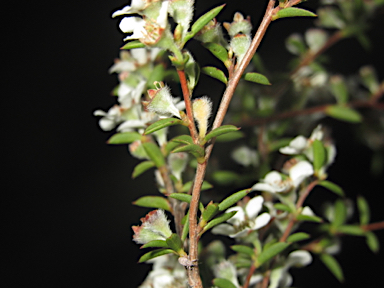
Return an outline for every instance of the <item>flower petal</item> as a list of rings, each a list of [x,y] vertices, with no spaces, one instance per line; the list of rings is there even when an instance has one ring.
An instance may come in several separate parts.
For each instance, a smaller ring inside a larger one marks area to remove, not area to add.
[[[289,175],[291,179],[293,182],[294,187],[298,187],[304,179],[314,174],[313,166],[307,161],[300,161],[292,167],[289,171]]]
[[[255,219],[255,223],[253,227],[252,228],[253,230],[257,230],[264,226],[268,224],[271,218],[271,216],[267,213],[265,212],[260,215]]]
[[[256,217],[259,213],[262,208],[262,207],[264,200],[262,196],[257,196],[253,198],[247,203],[245,208],[246,214],[247,215],[249,219],[255,219]]]

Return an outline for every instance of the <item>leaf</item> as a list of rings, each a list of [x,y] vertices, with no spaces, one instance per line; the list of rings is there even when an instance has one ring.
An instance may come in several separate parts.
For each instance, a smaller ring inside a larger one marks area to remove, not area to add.
[[[166,118],[157,121],[149,126],[145,129],[144,135],[147,135],[164,128],[167,127],[180,124],[183,125],[184,122],[181,120],[174,118]]]
[[[218,136],[236,131],[237,131],[241,128],[239,128],[233,125],[223,125],[209,132],[204,138],[204,142],[206,142],[211,139]]]
[[[362,225],[366,225],[369,223],[370,219],[370,211],[369,206],[365,198],[361,196],[358,196],[357,199],[357,204],[359,212],[360,224]]]
[[[380,243],[376,235],[372,232],[367,232],[366,235],[366,242],[371,251],[375,253],[379,252],[380,247]]]
[[[192,38],[193,37],[207,24],[215,17],[216,17],[223,8],[225,5],[224,3],[223,5],[216,7],[212,9],[203,15],[198,19],[195,21],[191,28],[191,31],[186,35],[186,39],[185,42]]]
[[[230,280],[223,278],[216,278],[212,281],[214,285],[215,286],[221,288],[236,288],[236,287]]]
[[[201,72],[214,78],[224,83],[225,84],[227,84],[228,80],[223,71],[215,67],[207,66],[202,68]]]
[[[336,259],[332,256],[328,254],[321,254],[320,257],[320,259],[324,264],[332,273],[340,282],[344,282],[344,278],[342,270],[339,264]]]
[[[155,163],[152,161],[144,161],[135,166],[134,170],[132,174],[132,177],[133,179],[137,177],[149,169],[153,167],[155,167]]]
[[[132,41],[131,41],[126,44],[122,47],[119,49],[128,49],[143,48],[146,46],[138,40],[134,40]]]
[[[184,224],[181,237],[182,241],[185,241],[186,237],[187,238],[189,231],[189,220],[188,222],[189,216],[189,210],[185,216],[183,216],[187,219],[186,220]]]
[[[184,252],[183,247],[183,243],[180,238],[176,233],[173,233],[171,236],[166,239],[166,242],[169,247],[170,248],[180,255],[180,252]]]
[[[118,133],[113,135],[107,142],[109,144],[129,144],[133,142],[141,139],[142,135],[136,132],[126,132],[122,133]]]
[[[164,248],[169,248],[167,242],[164,240],[153,240],[141,246],[140,249],[149,248],[153,248],[157,247]]]
[[[216,138],[216,142],[225,142],[234,141],[236,140],[244,137],[244,133],[239,131],[235,131],[227,134],[223,134],[219,136]]]
[[[152,161],[155,163],[156,167],[160,168],[161,167],[165,165],[165,160],[163,155],[160,149],[155,143],[151,142],[144,142],[142,144],[145,150],[145,151]]]
[[[320,185],[326,188],[332,192],[333,192],[338,195],[342,197],[344,197],[344,193],[342,188],[336,184],[332,182],[325,180],[321,180],[323,181],[318,182],[318,185]]]
[[[181,201],[185,202],[190,203],[192,196],[188,194],[180,193],[173,193],[167,196],[178,200]],[[199,205],[199,209],[202,211],[204,211],[204,207],[202,203],[200,201]]]
[[[220,203],[218,205],[219,211],[223,211],[227,209],[239,201],[248,194],[251,190],[250,189],[246,189],[237,192],[231,195],[226,198]]]
[[[207,222],[213,218],[217,213],[219,211],[218,204],[216,203],[209,203],[202,214],[202,216],[201,216],[204,221]]]
[[[183,185],[181,192],[187,192],[191,189],[193,182],[194,181],[189,181]],[[204,181],[202,185],[201,190],[202,191],[209,189],[210,189],[214,186],[209,183],[210,182]]]
[[[214,219],[207,223],[203,229],[204,232],[223,222],[224,222],[233,217],[237,212],[238,211],[232,211],[228,213],[225,213],[215,218]]]
[[[340,120],[353,123],[358,123],[362,121],[362,117],[360,113],[357,112],[357,111],[346,106],[336,105],[330,105],[325,109],[325,113],[329,116],[334,118]]]
[[[203,44],[206,49],[207,49],[215,56],[225,64],[228,59],[228,51],[222,46],[218,44],[212,42],[208,42]]]
[[[360,226],[356,225],[345,225],[338,227],[337,231],[340,233],[356,236],[361,236],[365,235],[365,232]]]
[[[255,255],[254,249],[251,248],[251,247],[243,245],[232,245],[231,248],[233,250],[236,252],[246,254],[252,257],[253,256]]]
[[[315,138],[312,145],[314,158],[313,163],[314,169],[315,171],[319,171],[323,166],[325,164],[326,156],[326,152],[323,144],[320,140],[316,139]]]
[[[275,209],[287,212],[292,212],[292,209],[287,205],[281,203],[277,203],[273,205],[275,206],[274,207]]]
[[[282,18],[291,17],[316,17],[317,15],[310,11],[304,9],[292,7],[288,7],[280,10],[273,16],[272,17],[272,21],[275,20]]]
[[[296,216],[296,220],[301,221],[306,221],[311,222],[322,223],[323,221],[323,219],[317,216],[313,216],[300,214]]]
[[[297,242],[311,238],[310,237],[310,235],[306,233],[302,232],[297,232],[299,233],[295,233],[291,235],[287,238],[286,242],[290,243]]]
[[[244,79],[248,81],[253,82],[264,85],[271,85],[271,84],[267,78],[267,77],[261,74],[252,72],[250,72],[245,74]]]
[[[240,180],[239,179],[240,175],[232,171],[223,170],[219,170],[212,173],[212,175],[211,175],[214,181],[221,185],[225,186],[236,183]]]
[[[173,142],[184,144],[194,144],[192,137],[188,135],[182,135],[178,136],[170,140]]]
[[[257,262],[259,267],[267,261],[271,259],[275,256],[280,253],[284,250],[291,244],[283,242],[278,242],[271,245],[263,250],[258,257]]]
[[[341,76],[335,75],[336,76],[332,76],[330,80],[330,86],[332,93],[335,97],[337,101],[337,103],[342,104],[343,104],[347,103],[348,99],[348,91],[347,86],[345,82]]]
[[[334,218],[332,222],[332,225],[336,227],[337,227],[345,223],[347,215],[347,211],[346,204],[341,200],[336,200],[334,207]]]
[[[158,249],[151,251],[147,253],[140,257],[140,258],[138,262],[140,263],[145,262],[149,260],[166,254],[173,253],[174,253],[174,251],[170,249]]]
[[[169,203],[167,199],[163,197],[159,196],[143,196],[133,202],[133,204],[141,207],[152,208],[159,208],[167,211],[171,211]]]
[[[188,145],[180,146],[176,148],[171,152],[173,153],[182,152],[186,152],[192,154],[194,157],[199,158],[203,158],[205,153],[204,148],[199,145],[195,144],[190,144]]]

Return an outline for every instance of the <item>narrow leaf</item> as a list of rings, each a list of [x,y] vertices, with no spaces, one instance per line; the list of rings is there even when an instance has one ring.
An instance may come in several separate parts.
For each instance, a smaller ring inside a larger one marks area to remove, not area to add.
[[[145,129],[144,135],[147,135],[154,132],[169,126],[171,126],[179,124],[183,124],[183,121],[180,120],[175,118],[167,118],[157,121],[149,126]]]
[[[339,264],[336,259],[332,256],[328,254],[321,254],[320,257],[320,259],[324,264],[332,273],[340,282],[344,282],[344,278],[342,270]]]
[[[222,46],[218,44],[211,42],[207,43],[205,43],[203,44],[205,48],[206,48],[215,56],[224,63],[228,60],[228,51]]]
[[[214,286],[221,288],[236,288],[236,287],[230,280],[223,278],[216,278],[212,280],[214,281],[213,282]]]
[[[370,211],[369,206],[365,198],[361,196],[358,196],[357,199],[357,204],[359,212],[360,224],[362,225],[366,225],[369,223],[370,219]]]
[[[153,167],[155,167],[155,163],[152,161],[144,161],[135,166],[134,170],[132,174],[132,178],[136,178],[137,177],[149,169]]]
[[[199,145],[195,144],[188,144],[190,145],[186,145],[178,147],[171,152],[173,153],[182,152],[186,152],[191,154],[197,158],[205,157],[204,156],[204,148]]]
[[[380,247],[380,243],[376,235],[372,232],[368,232],[367,234],[366,232],[366,242],[371,251],[375,253],[379,252]]]
[[[313,164],[315,171],[319,171],[323,166],[325,162],[326,156],[326,152],[323,144],[320,140],[316,139],[315,139],[312,144],[314,160],[313,159]]]
[[[346,204],[341,200],[336,200],[334,207],[334,218],[332,224],[333,225],[337,227],[345,223],[347,215],[347,211]]]
[[[173,253],[174,253],[174,251],[170,249],[158,249],[151,251],[147,253],[140,257],[140,258],[138,262],[140,263],[145,262],[149,260],[166,254]]]
[[[226,198],[218,205],[219,211],[223,211],[227,209],[239,201],[244,197],[250,192],[250,189],[246,189],[235,193]]]
[[[219,210],[218,205],[217,203],[209,203],[202,214],[202,219],[206,222],[207,222],[213,218]]]
[[[206,142],[212,138],[217,137],[221,135],[236,131],[237,131],[241,128],[239,128],[233,125],[224,125],[215,129],[210,132],[204,137],[204,141]]]
[[[219,136],[216,138],[216,142],[227,142],[234,141],[240,139],[244,137],[244,133],[239,131],[235,131],[227,134],[223,134]]]
[[[182,241],[186,241],[185,240],[187,237],[189,233],[189,220],[188,222],[189,216],[189,209],[187,213],[185,216],[186,220],[184,224],[182,233],[181,237]]]
[[[342,104],[344,104],[348,102],[348,91],[347,86],[345,82],[342,77],[336,75],[330,78],[330,86],[332,93],[335,97],[337,101],[337,103]]]
[[[176,233],[173,233],[171,236],[166,239],[166,242],[169,247],[170,248],[175,251],[175,252],[179,254],[181,252],[179,251],[184,251],[183,248],[183,243],[180,238]]]
[[[208,223],[203,229],[204,232],[223,222],[224,222],[233,217],[237,212],[238,211],[232,211],[228,213],[225,213],[215,218],[209,222]]]
[[[291,235],[287,238],[287,242],[290,243],[296,242],[308,239],[310,238],[310,235],[306,233],[302,232],[297,232],[299,233],[295,233]]]
[[[281,18],[290,17],[316,17],[317,15],[310,11],[304,9],[293,7],[287,7],[289,8],[282,9],[277,12],[272,18],[272,20],[276,20]]]
[[[128,49],[143,48],[146,46],[138,40],[133,40],[135,41],[131,41],[126,44],[122,47],[119,49]]]
[[[184,144],[194,144],[192,137],[188,135],[182,135],[178,136],[170,140],[173,142]]]
[[[155,164],[157,168],[164,166],[165,164],[165,160],[163,155],[160,149],[155,143],[151,142],[144,142],[142,144],[145,150],[145,151],[150,158]]]
[[[188,194],[180,193],[173,193],[167,196],[178,200],[181,201],[185,202],[190,203],[192,196]],[[199,205],[199,209],[202,211],[204,211],[204,207],[202,203],[200,201]]]
[[[125,132],[123,133],[118,133],[113,135],[107,142],[109,144],[129,144],[135,141],[140,140],[142,136],[139,133],[135,132]]]
[[[189,181],[183,185],[181,192],[187,192],[191,189],[193,182],[194,181]],[[209,189],[210,189],[214,186],[209,183],[210,182],[204,181],[202,185],[201,190],[202,191]]]
[[[260,254],[258,258],[258,266],[260,266],[267,261],[271,259],[275,256],[280,253],[284,250],[291,244],[283,242],[278,242],[271,245],[267,248],[263,250]]]
[[[202,68],[201,72],[214,78],[224,83],[225,84],[227,84],[228,80],[223,71],[215,67],[207,66]]]
[[[252,257],[253,256],[255,255],[254,249],[251,248],[251,247],[243,245],[232,245],[231,248],[233,250],[236,252],[246,254]]]
[[[275,209],[287,212],[292,212],[292,209],[287,205],[281,203],[278,203],[274,204]]]
[[[318,223],[322,223],[323,221],[323,219],[317,216],[313,216],[300,214],[296,216],[296,220],[299,221],[305,221]]]
[[[248,81],[253,82],[264,85],[271,85],[271,84],[267,78],[267,77],[261,74],[257,73],[250,72],[245,74],[244,79]]]
[[[169,248],[167,242],[164,240],[155,240],[151,241],[141,246],[140,249],[149,248]]]
[[[345,225],[338,227],[337,231],[340,233],[356,236],[361,236],[365,235],[365,232],[360,226],[356,225]]]
[[[325,180],[318,182],[318,185],[320,185],[324,187],[338,195],[344,197],[344,193],[342,188],[336,184],[332,182]]]
[[[325,110],[325,113],[329,116],[330,116],[336,119],[348,122],[354,123],[358,123],[362,121],[362,117],[360,113],[357,112],[357,111],[345,106],[337,105],[330,105],[332,106],[328,106]]]
[[[195,21],[191,28],[191,30],[187,35],[187,39],[186,41],[193,37],[207,24],[215,17],[216,17],[221,10],[222,10],[225,5],[224,3],[223,5],[216,7],[209,11],[203,15],[198,19]]]
[[[167,199],[163,197],[159,196],[143,196],[133,202],[133,204],[141,207],[152,208],[159,208],[167,211],[171,211],[169,203]]]

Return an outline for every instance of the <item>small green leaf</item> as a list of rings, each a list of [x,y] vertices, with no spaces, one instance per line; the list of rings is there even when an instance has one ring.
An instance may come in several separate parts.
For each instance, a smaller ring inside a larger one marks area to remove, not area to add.
[[[208,42],[203,44],[206,49],[207,49],[215,56],[224,63],[227,61],[228,61],[228,51],[222,46],[218,44],[212,42]]]
[[[187,34],[185,42],[192,38],[193,37],[207,24],[215,17],[216,17],[221,10],[222,10],[225,5],[224,3],[223,5],[216,7],[209,11],[203,15],[198,19],[195,21],[191,28],[191,31]]]
[[[169,248],[167,242],[164,240],[155,240],[151,241],[141,246],[140,249],[149,248]]]
[[[340,233],[356,236],[361,236],[365,235],[365,232],[360,226],[356,225],[345,225],[338,227],[337,230]]]
[[[182,144],[194,144],[192,137],[188,135],[181,135],[176,137],[170,140],[172,141],[173,142],[174,142]]]
[[[311,238],[310,237],[310,235],[306,233],[302,232],[297,232],[299,233],[295,233],[291,235],[287,238],[287,242],[290,243],[297,242]]]
[[[379,252],[380,247],[380,243],[376,235],[372,232],[367,232],[366,235],[366,242],[371,251],[375,253]]]
[[[217,183],[224,186],[230,185],[238,182],[240,178],[240,175],[232,171],[226,170],[217,170],[219,171],[214,171],[211,176],[212,176],[213,180]]]
[[[132,177],[133,179],[137,177],[149,169],[153,167],[155,167],[155,163],[152,161],[144,161],[135,166],[134,170],[132,174]]]
[[[189,181],[183,185],[181,192],[190,192],[188,191],[192,188],[193,182],[193,181]],[[212,188],[214,186],[209,183],[210,182],[204,181],[201,188],[201,191],[207,190]]]
[[[348,99],[348,91],[347,86],[345,82],[342,77],[341,77],[337,75],[331,77],[330,82],[331,85],[330,86],[332,94],[334,95],[337,101],[337,103],[342,104],[343,104],[347,103]]]
[[[180,193],[173,193],[167,196],[178,200],[181,201],[185,202],[190,203],[192,196],[188,194]],[[200,201],[199,205],[199,209],[202,211],[204,211],[204,207],[202,203]]]
[[[207,66],[202,68],[201,72],[214,78],[224,83],[225,84],[227,84],[228,80],[223,71],[215,67]]]
[[[205,153],[204,148],[199,145],[195,144],[190,144],[188,145],[180,146],[176,148],[172,151],[172,153],[185,152],[192,154],[194,157],[198,159],[198,163],[200,158],[204,159],[204,155]]]
[[[204,221],[207,222],[213,218],[217,213],[219,210],[218,204],[216,203],[209,203],[202,214],[202,216],[201,216]]]
[[[360,224],[362,225],[366,225],[369,223],[370,219],[370,211],[369,206],[365,198],[361,196],[358,196],[357,199],[357,204],[359,212]]]
[[[314,160],[313,159],[313,164],[315,171],[319,171],[323,166],[325,164],[326,156],[326,152],[323,144],[320,140],[316,139],[315,139],[312,144]]]
[[[133,142],[141,139],[142,135],[136,132],[126,132],[122,133],[118,133],[113,135],[107,142],[109,144],[129,144]]]
[[[244,79],[248,81],[253,82],[264,85],[271,85],[271,84],[267,78],[267,77],[261,74],[252,72],[250,72],[245,74]]]
[[[189,220],[188,222],[189,216],[189,209],[186,215],[185,215],[183,219],[185,218],[186,219],[183,227],[181,238],[182,241],[186,241],[184,240],[188,237],[189,229]]]
[[[244,133],[240,131],[235,131],[227,134],[223,134],[219,136],[216,138],[216,142],[227,142],[234,141],[240,139],[244,137]]]
[[[239,128],[233,125],[223,125],[209,132],[204,138],[204,142],[206,142],[211,139],[215,137],[217,137],[221,135],[237,131],[241,128]]]
[[[171,236],[166,239],[166,242],[169,247],[170,248],[180,255],[180,252],[184,252],[183,247],[183,243],[180,238],[176,233],[173,233]]]
[[[272,21],[275,20],[282,18],[289,17],[316,17],[317,15],[310,11],[304,9],[293,7],[289,7],[280,10],[272,17]]]
[[[233,217],[237,212],[238,211],[232,211],[228,213],[225,213],[215,218],[214,219],[207,223],[203,229],[204,232],[223,222],[224,222]]]
[[[344,193],[342,188],[336,184],[332,182],[325,180],[321,180],[323,181],[318,182],[318,185],[320,185],[324,187],[338,195],[342,197],[344,197]]]
[[[287,205],[281,203],[278,203],[274,204],[275,209],[287,212],[292,212],[292,209]]]
[[[217,278],[213,279],[213,282],[214,286],[218,287],[219,288],[236,288],[236,287],[230,280],[223,278]]]
[[[323,219],[317,216],[313,216],[300,214],[296,216],[296,220],[299,221],[305,221],[318,223],[322,223],[323,221]]]
[[[236,252],[246,254],[252,257],[253,256],[255,255],[254,249],[251,248],[251,247],[243,245],[232,245],[231,248],[233,250]]]
[[[170,249],[158,249],[151,251],[147,253],[140,257],[139,261],[137,262],[141,263],[145,262],[149,260],[166,254],[173,253],[174,253],[174,251]]]
[[[160,168],[161,167],[165,165],[165,159],[160,149],[155,143],[151,142],[144,142],[142,144],[145,150],[145,151],[152,161],[155,163],[156,167]]]
[[[166,118],[157,121],[149,126],[145,129],[144,135],[147,135],[164,128],[166,127],[180,124],[183,125],[183,121],[180,120],[175,118]]]
[[[345,223],[347,215],[347,210],[346,205],[343,200],[338,199],[340,200],[336,200],[334,207],[334,218],[332,224],[333,226],[337,227]]]
[[[321,254],[320,257],[320,259],[324,264],[332,273],[340,282],[344,282],[344,278],[342,270],[339,264],[336,259],[332,256],[328,254]]]
[[[250,189],[246,189],[237,192],[231,195],[226,198],[220,203],[218,205],[219,211],[223,211],[227,209],[239,201],[248,194],[251,190]]]
[[[119,49],[128,49],[143,48],[146,46],[138,40],[133,40],[135,41],[131,41],[126,44],[122,47]]]
[[[171,211],[169,203],[167,199],[163,197],[159,196],[143,196],[133,202],[133,204],[141,207],[152,208],[159,208],[167,211]]]
[[[325,113],[329,116],[334,118],[340,120],[353,123],[358,123],[362,121],[362,115],[355,110],[350,108],[346,106],[336,105],[330,105],[325,109]]]
[[[258,257],[257,262],[259,267],[267,261],[271,259],[275,256],[280,253],[284,250],[291,244],[283,242],[278,242],[271,245],[263,250]]]

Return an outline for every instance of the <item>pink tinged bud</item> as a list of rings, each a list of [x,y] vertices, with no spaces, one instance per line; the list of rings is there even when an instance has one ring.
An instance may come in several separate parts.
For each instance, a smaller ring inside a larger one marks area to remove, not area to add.
[[[212,109],[212,103],[210,99],[206,96],[197,99],[193,101],[193,109],[194,117],[198,125],[199,131],[199,136],[200,138],[204,138],[206,134],[208,126],[208,120],[211,115]]]
[[[242,60],[246,53],[251,43],[251,39],[250,36],[243,34],[238,34],[234,37],[233,37],[230,43],[230,46],[234,53],[237,58],[237,64],[239,64]]]
[[[134,234],[133,239],[136,243],[143,244],[147,243],[154,240],[165,240],[173,234],[169,226],[169,221],[166,216],[163,210],[159,209],[150,212],[144,217],[140,219],[143,225],[139,226],[132,226]]]
[[[155,82],[154,84],[160,86],[156,89],[151,89],[147,91],[150,99],[149,101],[143,101],[143,105],[147,108],[146,109],[157,114],[161,116],[169,117],[174,116],[181,118],[179,111],[173,102],[173,99],[170,92],[170,87],[166,86],[161,82]]]

